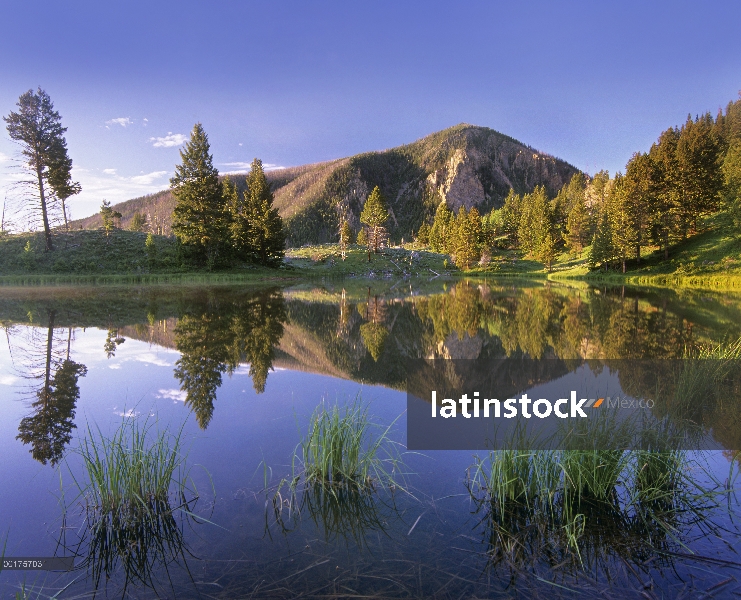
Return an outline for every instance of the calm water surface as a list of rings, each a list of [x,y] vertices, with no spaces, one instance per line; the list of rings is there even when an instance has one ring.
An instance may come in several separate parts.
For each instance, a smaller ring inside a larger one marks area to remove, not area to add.
[[[0,597],[12,597],[25,586],[29,597],[260,597],[608,597],[721,597],[741,594],[741,539],[737,525],[741,510],[733,492],[696,503],[694,512],[674,514],[661,531],[618,520],[587,514],[579,552],[527,534],[508,548],[469,493],[466,481],[475,458],[470,450],[405,455],[405,490],[379,490],[368,499],[328,507],[318,503],[304,505],[300,516],[277,522],[264,490],[290,474],[291,457],[317,405],[353,402],[359,393],[377,424],[394,423],[391,436],[403,444],[406,436],[404,358],[526,357],[554,360],[585,358],[682,358],[685,349],[741,337],[741,297],[729,294],[657,292],[550,285],[495,284],[463,283],[420,292],[404,284],[375,288],[341,286],[251,289],[234,287],[186,288],[0,290],[0,320],[5,338],[0,346],[0,543],[7,556],[66,556],[76,551],[78,568],[70,573],[6,570],[0,574]],[[157,428],[183,429],[191,475],[200,497],[183,519],[176,549],[156,559],[146,584],[130,578],[120,563],[96,584],[90,572],[84,503],[73,481],[82,478],[79,443],[99,429],[106,436],[131,419],[149,420]],[[735,397],[727,405],[707,417],[706,428],[726,450],[693,455],[691,477],[706,490],[735,485],[734,451],[741,449],[741,410]]]

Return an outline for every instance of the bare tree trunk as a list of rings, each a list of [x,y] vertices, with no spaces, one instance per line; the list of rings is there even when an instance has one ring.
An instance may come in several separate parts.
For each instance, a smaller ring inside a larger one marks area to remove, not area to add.
[[[63,212],[65,228],[65,231],[69,232],[69,227],[66,209],[65,200],[61,199],[62,208]]]
[[[53,310],[49,312],[48,328],[46,354],[45,373],[44,389],[49,390],[50,380],[51,360],[53,340],[53,335],[54,323],[56,311]]]
[[[42,167],[38,166],[36,170],[37,172],[40,202],[41,207],[45,238],[45,251],[51,251],[53,248],[48,216],[43,180]]]

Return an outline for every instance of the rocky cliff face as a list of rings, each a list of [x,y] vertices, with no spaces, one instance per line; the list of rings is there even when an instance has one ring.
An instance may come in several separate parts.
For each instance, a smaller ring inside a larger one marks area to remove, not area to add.
[[[530,192],[538,185],[544,185],[552,197],[578,170],[564,161],[534,150],[518,141],[490,129],[467,125],[460,125],[429,136],[411,144],[385,151],[360,155],[332,163],[332,169],[324,169],[314,188],[299,196],[282,189],[276,190],[276,201],[287,220],[289,241],[292,245],[314,242],[335,241],[340,219],[347,219],[357,232],[359,228],[359,216],[368,193],[377,184],[389,203],[391,218],[387,224],[392,240],[407,239],[426,221],[430,222],[439,203],[444,200],[452,210],[475,207],[483,214],[501,205],[511,188],[520,194]],[[307,172],[303,177],[317,177]]]

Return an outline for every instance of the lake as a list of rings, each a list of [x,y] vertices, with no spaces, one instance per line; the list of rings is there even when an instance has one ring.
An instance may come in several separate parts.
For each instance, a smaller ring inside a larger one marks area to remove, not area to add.
[[[431,377],[460,384],[459,360],[534,361],[539,373],[509,382],[518,394],[577,371],[586,359],[633,361],[612,378],[623,394],[658,398],[649,415],[662,423],[678,419],[678,388],[653,393],[655,361],[674,364],[717,344],[729,346],[741,336],[741,294],[654,290],[500,280],[426,284],[418,290],[403,282],[345,280],[282,287],[200,286],[0,288],[0,316],[5,336],[0,351],[0,545],[5,557],[75,557],[73,570],[2,570],[2,597],[77,598],[100,596],[141,598],[424,597],[692,597],[741,595],[738,479],[741,421],[738,379],[717,377],[724,395],[681,416],[715,444],[714,450],[650,448],[596,452],[599,461],[577,486],[571,464],[585,457],[557,448],[533,452],[470,450],[407,450],[407,392],[409,359],[435,360]],[[113,520],[101,530],[101,510],[89,488],[84,447],[136,429],[148,431],[145,443],[182,444],[180,482],[165,498],[143,498],[154,517]],[[373,473],[356,487],[316,487],[302,482],[301,443],[321,407],[340,416],[359,408],[368,412],[370,439],[384,441],[378,457],[386,471]],[[600,489],[594,479],[611,469],[615,475]],[[505,491],[511,471],[520,473],[515,491]],[[654,464],[659,464],[654,480],[645,481]],[[550,489],[538,478],[551,472]]]

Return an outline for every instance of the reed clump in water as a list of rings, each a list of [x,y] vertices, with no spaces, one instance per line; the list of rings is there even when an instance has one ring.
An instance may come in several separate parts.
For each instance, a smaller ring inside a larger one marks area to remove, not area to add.
[[[731,492],[731,487],[713,479],[710,473],[703,469],[699,459],[691,459],[686,452],[678,450],[611,451],[607,450],[499,450],[480,458],[469,468],[467,487],[482,525],[491,565],[504,563],[513,568],[526,568],[543,559],[546,563],[577,567],[584,564],[607,563],[611,557],[621,556],[629,558],[655,550],[673,552],[686,550],[678,536],[694,526],[701,530],[713,527],[704,519],[708,509],[720,506],[720,500]],[[697,475],[701,472],[708,480],[708,485],[699,485]]]
[[[131,579],[155,588],[154,573],[157,568],[185,558],[186,550],[183,535],[183,521],[189,517],[198,495],[188,470],[182,444],[182,427],[175,434],[168,429],[154,431],[154,422],[147,419],[127,418],[110,437],[88,426],[86,435],[77,450],[83,461],[85,482],[77,482],[84,501],[87,534],[79,541],[78,550],[87,541],[84,564],[90,568],[96,588],[103,574],[107,579],[122,565],[127,586]]]
[[[323,402],[315,410],[310,419],[306,433],[294,450],[290,476],[283,479],[273,488],[269,488],[269,468],[263,463],[266,490],[268,497],[266,508],[271,506],[274,520],[285,532],[300,519],[302,512],[306,511],[314,523],[324,530],[327,540],[338,537],[351,538],[362,546],[365,531],[383,529],[383,521],[378,510],[390,505],[377,502],[377,492],[405,490],[402,468],[403,463],[399,444],[391,439],[390,433],[395,421],[386,427],[375,424],[359,395],[355,400],[341,408],[336,405],[329,407]]]

